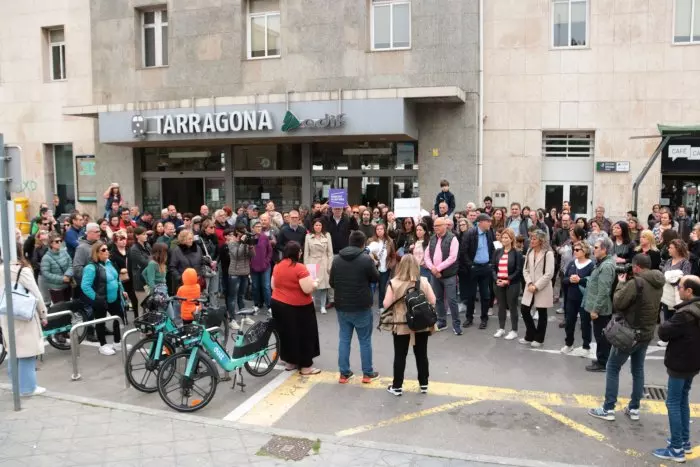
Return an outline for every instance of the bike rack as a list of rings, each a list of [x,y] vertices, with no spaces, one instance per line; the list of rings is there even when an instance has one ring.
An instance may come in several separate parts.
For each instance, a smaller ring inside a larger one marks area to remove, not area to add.
[[[78,330],[84,327],[116,320],[121,320],[120,316],[110,316],[80,323],[72,327],[70,332],[71,350],[73,373],[71,376],[72,381],[76,381],[81,379],[78,366],[78,357],[80,353],[79,346],[80,348],[80,343],[77,337],[77,330]],[[125,351],[124,347],[121,351]]]
[[[66,310],[62,311],[49,314],[48,313],[46,317],[47,321],[48,321],[55,318],[68,315],[72,315],[74,313],[70,310]],[[44,353],[40,355],[40,360],[43,362]]]

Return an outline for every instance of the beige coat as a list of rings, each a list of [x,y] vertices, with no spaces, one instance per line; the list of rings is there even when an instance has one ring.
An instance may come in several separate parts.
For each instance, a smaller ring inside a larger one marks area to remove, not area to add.
[[[26,321],[15,319],[15,337],[17,356],[19,358],[24,358],[33,357],[44,353],[43,336],[42,331],[41,320],[46,318],[47,309],[33,275],[31,267],[24,267],[19,277],[19,284],[29,291],[30,294],[37,298],[37,309],[32,320]],[[7,315],[0,315],[0,326],[7,341],[8,338]],[[10,267],[12,278],[12,285],[14,285],[20,265],[16,263],[12,263]],[[0,286],[4,293],[4,272],[2,267],[0,267]]]
[[[404,300],[399,300],[393,307],[393,316],[391,319],[391,324],[382,324],[380,329],[390,331],[397,335],[402,335],[411,334],[410,344],[413,345],[416,332],[426,332],[435,333],[436,326],[419,331],[413,331],[405,324],[392,324],[395,323],[406,323],[406,306]],[[390,281],[390,293],[387,295],[391,295],[389,299],[384,298],[386,306],[402,297],[404,297],[408,288],[413,286],[414,282],[408,282],[399,280],[395,278]],[[436,299],[435,295],[429,282],[426,277],[420,277],[421,289],[426,296],[429,303],[435,305]]]
[[[318,289],[321,290],[330,288],[329,280],[330,270],[333,260],[333,250],[332,241],[329,233],[325,233],[319,238],[312,234],[307,234],[304,246],[304,264],[317,264],[317,269]]]
[[[533,294],[528,291],[527,284],[534,284],[537,288],[534,298],[534,307],[539,308],[549,308],[553,306],[553,291],[552,280],[555,268],[555,261],[553,252],[550,250],[540,250],[536,257],[532,248],[527,254],[523,273],[526,286],[525,287],[522,299],[522,304],[529,307],[533,302]]]

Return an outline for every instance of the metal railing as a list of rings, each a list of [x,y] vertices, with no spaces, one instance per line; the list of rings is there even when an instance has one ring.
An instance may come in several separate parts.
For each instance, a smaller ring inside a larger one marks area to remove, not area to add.
[[[81,379],[78,366],[78,357],[80,353],[79,347],[81,346],[77,334],[78,330],[84,327],[116,320],[121,320],[120,316],[108,316],[108,317],[97,319],[76,324],[71,328],[70,335],[71,349],[73,373],[71,377],[72,381],[76,381]],[[125,348],[121,349],[124,353]]]
[[[61,311],[53,313],[47,314],[46,319],[49,320],[59,317],[73,314],[73,310],[63,310],[65,311]]]

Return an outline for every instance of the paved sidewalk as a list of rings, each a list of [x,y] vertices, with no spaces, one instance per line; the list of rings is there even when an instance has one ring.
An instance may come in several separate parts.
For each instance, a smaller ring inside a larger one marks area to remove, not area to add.
[[[390,466],[475,466],[502,465],[542,466],[562,465],[511,459],[468,456],[452,453],[437,456],[417,453],[409,446],[381,445],[369,442],[334,439],[324,436],[306,436],[307,444],[313,444],[304,458],[299,461],[286,461],[264,454],[264,446],[278,435],[303,437],[303,433],[242,427],[231,422],[88,399],[73,396],[49,393],[38,397],[22,399],[23,409],[19,412],[13,412],[11,393],[0,388],[0,466],[60,467],[65,466],[112,466],[127,467],[144,465],[176,467],[300,465],[347,466],[385,465]]]

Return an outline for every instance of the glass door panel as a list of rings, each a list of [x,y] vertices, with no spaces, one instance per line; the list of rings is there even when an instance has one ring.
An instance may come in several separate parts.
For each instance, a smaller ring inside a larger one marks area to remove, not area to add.
[[[162,181],[162,196],[163,208],[173,204],[181,213],[198,213],[201,206],[204,202],[204,178],[164,178]]]
[[[161,211],[163,207],[161,200],[161,179],[146,179],[142,181],[143,205],[141,210],[152,212],[154,219],[160,219]]]
[[[226,185],[224,179],[213,179],[207,178],[204,183],[205,185],[205,203],[209,208],[211,213],[215,210],[223,208],[226,203]],[[195,211],[199,213],[199,210]]]
[[[590,217],[591,199],[592,190],[590,183],[547,182],[543,182],[543,189],[544,205],[547,212],[553,208],[555,208],[560,211],[564,201],[570,201],[572,211],[571,213],[573,217]]]
[[[590,205],[590,186],[587,184],[575,185],[573,184],[569,186],[569,193],[568,200],[570,201],[572,213],[574,217],[581,216],[590,217],[589,213]]]
[[[234,191],[236,204],[239,205],[244,202],[250,202],[260,205],[268,200],[272,200],[275,204],[278,211],[288,211],[299,206],[302,198],[301,193],[302,180],[301,177],[236,177],[234,181]]]

